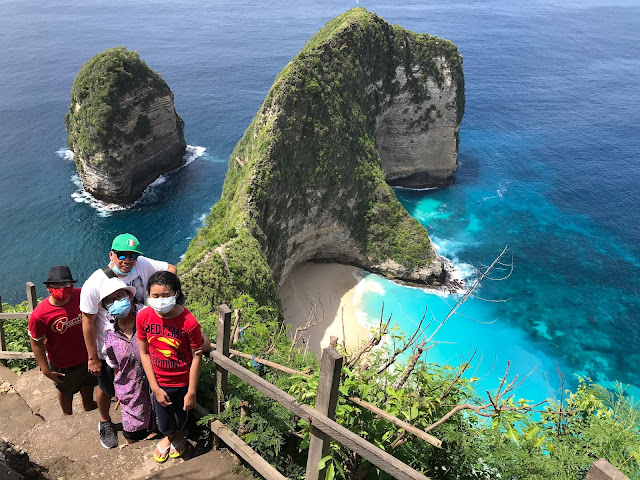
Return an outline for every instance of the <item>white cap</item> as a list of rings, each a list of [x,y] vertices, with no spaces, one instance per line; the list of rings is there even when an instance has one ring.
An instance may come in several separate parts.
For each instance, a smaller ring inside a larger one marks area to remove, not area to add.
[[[102,284],[99,292],[100,296],[100,303],[107,297],[117,291],[123,289],[129,292],[133,297],[136,293],[136,289],[132,286],[127,286],[120,278],[115,277],[106,279]]]

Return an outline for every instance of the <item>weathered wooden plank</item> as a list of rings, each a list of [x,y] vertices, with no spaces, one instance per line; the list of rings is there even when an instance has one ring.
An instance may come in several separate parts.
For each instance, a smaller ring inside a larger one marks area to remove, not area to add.
[[[343,361],[343,356],[336,351],[333,347],[323,349],[321,360],[321,367],[318,382],[315,410],[331,419],[334,419],[338,396],[339,395],[340,377]],[[326,468],[318,470],[320,460],[329,454],[330,442],[330,437],[315,426],[312,426],[310,443],[305,478],[307,480],[325,480],[326,476]]]
[[[26,319],[28,320],[30,316],[30,312],[7,312],[5,313],[0,313],[0,320]]]
[[[294,397],[281,390],[252,372],[239,365],[216,351],[211,351],[209,356],[218,366],[225,369],[279,403],[294,414],[302,418],[346,447],[354,451],[395,478],[402,480],[428,480],[428,478],[386,452],[382,450],[308,406],[298,404]]]
[[[37,298],[35,285],[31,282],[26,282],[26,287],[27,301],[29,308],[30,311],[33,311],[37,305]]]
[[[8,360],[9,359],[13,360],[14,359],[34,359],[35,357],[33,353],[34,352],[18,352],[4,351],[0,351],[0,359]]]
[[[217,436],[227,445],[250,465],[267,480],[286,480],[287,478],[279,472],[241,439],[219,421],[217,420],[212,422],[210,427],[214,434]]]
[[[208,424],[209,428],[214,434],[224,441],[230,449],[239,455],[267,480],[285,480],[288,478],[281,474],[241,439],[219,421],[215,420]],[[206,409],[196,402],[193,412],[198,419],[210,414]]]
[[[403,421],[368,402],[362,400],[356,397],[348,397],[350,401],[368,410],[393,424],[418,437],[434,446],[440,448],[442,443],[439,439]]]
[[[216,340],[216,351],[227,357],[229,356],[230,328],[231,324],[231,310],[225,303],[218,307],[217,335]],[[222,412],[223,408],[223,402],[227,392],[228,373],[225,369],[216,368],[216,387],[214,391],[213,408],[213,413],[218,414]]]

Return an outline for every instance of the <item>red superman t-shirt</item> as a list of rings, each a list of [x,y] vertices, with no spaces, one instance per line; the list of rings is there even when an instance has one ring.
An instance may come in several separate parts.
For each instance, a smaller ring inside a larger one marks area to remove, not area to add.
[[[179,315],[170,319],[161,319],[151,307],[146,307],[137,314],[136,322],[137,328],[137,338],[148,342],[151,361],[159,386],[174,387],[188,386],[189,382],[189,371],[192,361],[191,349],[202,347],[203,339],[200,325],[193,315],[186,309]]]
[[[28,332],[33,339],[38,341],[44,339],[46,351],[51,363],[59,368],[69,368],[87,362],[88,358],[83,335],[81,312],[79,306],[81,288],[74,288],[70,299],[65,305],[59,306],[52,305],[49,301],[49,297],[45,298],[31,313],[28,324]]]

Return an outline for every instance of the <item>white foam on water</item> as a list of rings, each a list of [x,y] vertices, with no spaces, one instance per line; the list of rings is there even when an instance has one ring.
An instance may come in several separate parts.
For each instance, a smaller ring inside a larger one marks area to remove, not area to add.
[[[502,200],[504,198],[503,196],[507,191],[506,187],[502,189],[497,189],[496,191],[496,195],[492,195],[488,196],[482,198],[482,201],[498,198]]]
[[[74,153],[70,150],[66,148],[62,148],[55,152],[61,157],[67,160],[74,161]]]
[[[416,188],[401,186],[393,186],[392,189],[402,190],[409,191],[425,191],[436,190],[440,188],[441,187],[432,187]]]
[[[140,198],[131,204],[125,206],[104,202],[97,199],[84,189],[82,182],[78,174],[74,174],[71,178],[72,182],[79,188],[70,195],[76,203],[84,203],[95,209],[99,217],[107,217],[116,211],[120,211],[129,209],[140,203],[151,191],[165,183],[168,175],[185,167],[204,154],[206,147],[187,145],[183,156],[184,162],[181,166],[165,174],[160,176],[145,189]],[[62,148],[55,152],[64,159],[74,161],[74,155],[72,151],[68,149]]]

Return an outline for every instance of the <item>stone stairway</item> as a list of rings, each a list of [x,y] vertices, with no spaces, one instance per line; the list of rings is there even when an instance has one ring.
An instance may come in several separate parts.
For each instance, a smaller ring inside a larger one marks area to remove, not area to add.
[[[54,385],[36,369],[19,376],[0,364],[0,438],[27,452],[31,461],[45,468],[44,477],[54,480],[99,479],[127,478],[132,479],[191,479],[244,480],[252,478],[245,470],[235,467],[229,454],[223,451],[206,452],[194,438],[199,432],[190,432],[189,438],[195,446],[182,459],[169,459],[165,464],[157,464],[152,457],[155,441],[144,441],[122,447],[125,441],[119,433],[120,447],[108,450],[99,445],[98,426],[99,417],[97,411],[83,412],[78,394],[74,397],[73,416],[64,416],[59,408]],[[0,452],[0,479],[21,478],[9,471],[2,462],[4,455]],[[112,420],[116,423],[120,422],[120,410],[112,410]]]

